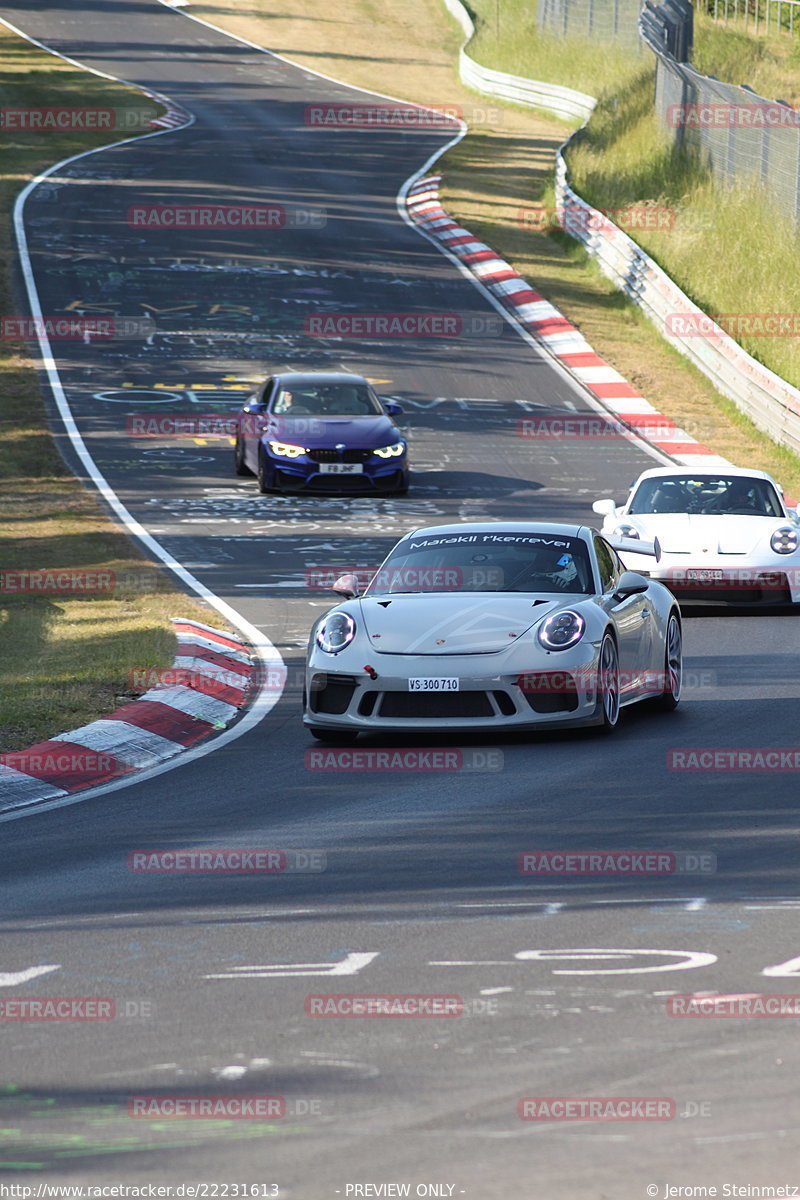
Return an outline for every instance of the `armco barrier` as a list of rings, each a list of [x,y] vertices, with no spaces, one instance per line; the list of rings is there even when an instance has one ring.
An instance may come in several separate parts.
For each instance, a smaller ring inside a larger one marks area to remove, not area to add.
[[[666,318],[678,313],[699,317],[704,313],[630,237],[587,203],[571,188],[564,154],[569,138],[558,151],[556,163],[556,205],[560,220],[585,247],[607,277],[646,313],[668,342],[692,362],[764,432],[777,442],[800,454],[800,392],[749,355],[717,325],[710,323],[710,334],[700,337],[677,336],[668,332]]]
[[[575,90],[544,82],[533,80],[483,67],[470,57],[465,48],[475,31],[471,17],[459,0],[444,0],[445,6],[461,27],[466,40],[459,53],[459,72],[462,83],[476,91],[523,106],[541,108],[563,119],[573,119],[586,120],[595,106],[595,98]]]

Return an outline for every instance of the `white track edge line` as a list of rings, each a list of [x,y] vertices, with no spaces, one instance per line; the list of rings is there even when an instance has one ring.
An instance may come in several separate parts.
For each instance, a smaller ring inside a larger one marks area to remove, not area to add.
[[[279,662],[285,668],[282,657],[270,639],[174,559],[133,516],[120,500],[93,460],[77,427],[63,389],[49,341],[44,331],[41,307],[32,269],[23,219],[24,204],[28,196],[43,180],[72,162],[117,146],[177,132],[173,129],[164,129],[136,137],[128,138],[70,156],[37,175],[16,197],[13,210],[13,223],[28,300],[33,317],[40,318],[37,334],[42,362],[67,436],[93,484],[130,536],[137,539],[192,591],[233,624],[253,647],[264,667]],[[102,784],[56,799],[26,806],[25,810],[0,811],[0,823],[37,815],[43,812],[83,802],[153,778],[211,753],[246,733],[263,719],[279,700],[283,689],[276,695],[273,687],[267,695],[267,679],[239,721],[210,741],[181,752],[177,759],[139,772],[109,784]],[[161,94],[84,65],[50,48],[0,17],[0,22],[27,41],[83,70],[162,99]],[[195,115],[187,111],[189,118],[182,129],[194,124]],[[175,103],[164,96],[164,102]]]

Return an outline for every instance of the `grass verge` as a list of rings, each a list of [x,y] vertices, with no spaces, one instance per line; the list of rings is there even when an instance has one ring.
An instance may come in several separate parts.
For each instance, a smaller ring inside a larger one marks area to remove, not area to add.
[[[0,752],[16,750],[103,716],[133,694],[127,678],[129,667],[171,665],[176,643],[168,617],[191,616],[209,622],[209,609],[174,589],[168,576],[152,567],[133,544],[110,520],[95,495],[70,474],[57,452],[47,424],[37,373],[24,343],[0,339],[0,573]],[[137,92],[85,73],[42,51],[0,26],[0,106],[29,109],[76,107],[155,115],[159,107]],[[0,169],[0,315],[14,315],[12,209],[19,190],[43,168],[70,155],[117,139],[107,131],[50,132],[5,128]],[[36,594],[13,590],[23,586],[20,570],[65,568],[115,576],[113,592]]]

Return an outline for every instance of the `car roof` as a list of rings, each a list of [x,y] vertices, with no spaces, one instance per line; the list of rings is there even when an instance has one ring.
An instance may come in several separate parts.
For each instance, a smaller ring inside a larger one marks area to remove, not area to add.
[[[691,466],[682,466],[655,468],[643,471],[633,485],[635,487],[646,478],[670,476],[678,476],[686,478],[696,478],[706,476],[716,477],[721,476],[752,477],[766,480],[772,483],[776,482],[773,477],[763,470],[724,465],[714,466],[700,466],[696,468]]]
[[[585,525],[560,523],[544,521],[500,521],[472,522],[416,528],[408,532],[401,541],[411,536],[432,535],[444,535],[502,531],[512,533],[516,532],[531,533],[546,533],[561,536],[585,538],[595,532]]]
[[[278,372],[271,377],[285,384],[293,384],[297,386],[316,384],[333,384],[338,383],[361,384],[367,384],[367,380],[360,375],[342,372]]]

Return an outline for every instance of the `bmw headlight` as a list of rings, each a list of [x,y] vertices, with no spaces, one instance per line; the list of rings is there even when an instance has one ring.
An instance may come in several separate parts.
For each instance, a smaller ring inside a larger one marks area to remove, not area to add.
[[[276,455],[293,459],[307,453],[304,447],[291,444],[287,444],[277,441],[269,441],[270,450]]]
[[[640,540],[640,536],[639,531],[632,525],[623,523],[616,527],[612,536],[616,537]]]
[[[348,613],[337,610],[327,615],[322,621],[316,633],[316,643],[325,653],[335,654],[347,647],[352,641],[355,635],[356,627],[355,621]]]
[[[393,457],[399,456],[405,451],[405,444],[402,440],[397,442],[374,450],[374,454],[382,458],[387,459]]]
[[[538,638],[542,646],[549,650],[561,650],[569,648],[577,644],[585,631],[585,619],[578,613],[571,610],[563,610],[547,618],[543,623],[538,632]]]
[[[788,527],[782,527],[774,531],[770,540],[770,544],[773,551],[779,554],[789,554],[794,552],[798,546],[798,534],[795,529]]]

